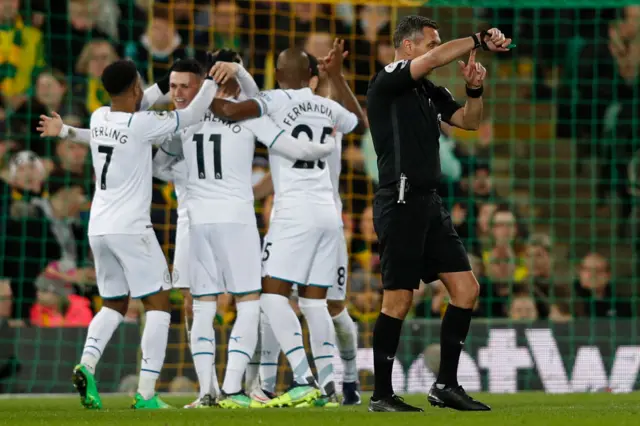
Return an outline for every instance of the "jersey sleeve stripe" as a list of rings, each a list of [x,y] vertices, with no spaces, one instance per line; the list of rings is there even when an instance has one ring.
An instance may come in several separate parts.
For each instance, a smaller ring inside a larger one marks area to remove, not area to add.
[[[255,101],[258,105],[260,112],[260,117],[262,117],[266,112],[267,108],[265,102],[258,98],[251,98],[251,100]]]
[[[282,90],[282,91],[289,99],[290,100],[293,98],[288,94],[286,90]]]
[[[180,124],[180,116],[178,111],[176,109],[175,114],[176,112],[176,130],[175,128],[174,133],[178,131]]]
[[[134,114],[131,114],[130,118],[127,124],[127,127],[130,127],[130,125],[134,116]]]
[[[269,148],[271,148],[279,138],[285,131],[286,130],[281,130],[275,137],[271,144],[270,143]]]

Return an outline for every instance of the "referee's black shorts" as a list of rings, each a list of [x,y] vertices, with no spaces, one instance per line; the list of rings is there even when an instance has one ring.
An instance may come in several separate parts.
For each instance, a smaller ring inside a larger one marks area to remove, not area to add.
[[[382,280],[384,289],[391,290],[416,290],[419,286],[420,280],[429,283],[437,280],[439,273],[470,271],[471,267],[464,247],[454,228],[449,214],[442,205],[442,201],[435,191],[410,192],[405,194],[405,204],[399,204],[397,190],[379,189],[374,200],[374,225],[379,241]]]

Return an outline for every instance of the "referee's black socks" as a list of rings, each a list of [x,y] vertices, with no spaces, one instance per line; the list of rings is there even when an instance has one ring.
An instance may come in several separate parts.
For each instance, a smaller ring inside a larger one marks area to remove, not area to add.
[[[449,304],[442,321],[441,328],[440,343],[441,347],[440,362],[440,367],[436,383],[441,385],[454,386],[458,386],[457,374],[460,355],[469,330],[472,312],[472,309],[465,309]]]
[[[392,380],[392,372],[394,360],[399,343],[403,320],[388,316],[381,312],[375,324],[373,332],[374,370],[375,382],[375,386],[373,396],[374,401],[393,395]]]

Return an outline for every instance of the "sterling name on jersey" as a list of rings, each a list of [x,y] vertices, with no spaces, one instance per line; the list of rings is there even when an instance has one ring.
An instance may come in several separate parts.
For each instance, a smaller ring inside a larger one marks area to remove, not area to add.
[[[211,223],[235,223],[256,224],[252,184],[252,168],[256,138],[266,143],[274,141],[283,132],[267,117],[244,121],[240,123],[229,122],[219,118],[210,113],[206,113],[201,122],[182,131],[182,147],[188,172],[187,185],[189,219],[191,225]]]
[[[358,124],[357,116],[332,100],[315,95],[309,88],[297,90],[274,90],[261,92],[255,99],[260,106],[263,115],[268,115],[276,124],[302,143],[305,139],[312,143],[323,143],[325,138],[333,133],[334,129],[338,132],[345,134],[351,132]],[[276,207],[282,203],[303,205],[314,204],[335,205],[334,190],[329,170],[324,161],[309,162],[300,160],[293,161],[280,156],[270,155],[271,169],[275,192]]]
[[[88,232],[90,236],[113,234],[141,234],[151,227],[150,214],[152,195],[152,145],[156,140],[178,130],[179,116],[176,112],[138,112],[134,113],[112,112],[110,107],[101,107],[92,114],[90,123],[91,135],[90,145],[93,165],[96,178],[96,188],[91,207]]]

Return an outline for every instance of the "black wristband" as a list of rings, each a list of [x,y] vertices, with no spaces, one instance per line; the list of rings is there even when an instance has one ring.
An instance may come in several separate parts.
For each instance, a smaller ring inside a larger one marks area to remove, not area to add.
[[[483,50],[488,51],[490,50],[487,44],[484,40],[484,38],[488,35],[489,35],[488,31],[481,31],[480,36],[480,40],[481,46]]]
[[[482,45],[481,41],[480,40],[475,33],[471,35],[471,37],[474,42],[474,48],[472,49],[477,49],[481,47]]]
[[[208,75],[203,79],[205,80],[209,80],[213,81],[213,77],[209,75]]]
[[[483,92],[483,86],[482,86],[478,88],[471,88],[467,86],[466,87],[466,93],[469,98],[479,98],[482,96]]]

